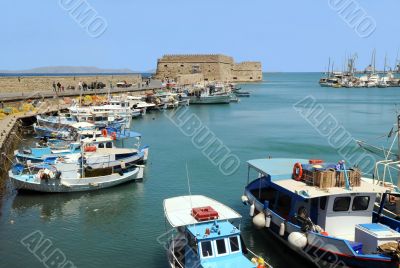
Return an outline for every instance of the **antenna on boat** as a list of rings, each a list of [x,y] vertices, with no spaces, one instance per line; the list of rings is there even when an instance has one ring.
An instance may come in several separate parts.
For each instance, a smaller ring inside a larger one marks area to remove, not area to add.
[[[187,179],[189,194],[189,199],[190,203],[191,211],[193,210],[192,198],[191,197],[192,193],[191,195],[190,180],[189,171],[187,161],[186,164],[186,171]],[[196,228],[196,224],[194,224],[194,229],[196,234],[197,233]]]
[[[191,195],[190,180],[188,166],[188,165],[186,161],[186,169],[187,181],[189,193],[190,201],[191,208],[193,208],[191,196],[192,194]]]

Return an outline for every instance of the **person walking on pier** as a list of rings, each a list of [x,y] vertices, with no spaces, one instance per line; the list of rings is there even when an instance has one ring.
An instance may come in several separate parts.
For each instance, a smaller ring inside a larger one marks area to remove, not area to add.
[[[61,84],[59,81],[57,84],[58,92],[62,91],[61,90]]]
[[[56,84],[54,80],[53,83],[53,91],[56,92]]]

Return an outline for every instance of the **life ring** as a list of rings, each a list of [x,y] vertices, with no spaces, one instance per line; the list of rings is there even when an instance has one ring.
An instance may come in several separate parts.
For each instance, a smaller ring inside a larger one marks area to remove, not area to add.
[[[303,169],[301,164],[297,162],[297,164],[296,162],[293,168],[293,179],[297,180],[295,181],[300,181],[302,177],[303,173]]]
[[[107,134],[107,129],[102,129],[102,131],[101,132],[103,137],[107,137],[108,133]]]
[[[117,139],[117,135],[116,132],[112,132],[111,135],[112,140],[116,140]]]

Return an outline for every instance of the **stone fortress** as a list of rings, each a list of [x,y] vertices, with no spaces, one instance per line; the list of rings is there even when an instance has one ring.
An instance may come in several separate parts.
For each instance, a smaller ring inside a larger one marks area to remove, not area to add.
[[[162,58],[158,59],[155,78],[166,80],[170,79],[176,81],[181,84],[189,84],[204,81],[235,82],[243,82],[262,81],[262,67],[261,62],[247,62],[235,63],[233,58],[231,57],[219,54],[211,54],[209,55],[164,55]]]

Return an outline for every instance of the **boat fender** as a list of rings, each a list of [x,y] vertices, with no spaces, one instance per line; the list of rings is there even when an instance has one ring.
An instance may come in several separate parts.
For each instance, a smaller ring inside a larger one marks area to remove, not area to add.
[[[111,135],[112,140],[116,140],[117,139],[117,135],[116,132],[112,132]]]
[[[280,236],[284,236],[285,232],[285,224],[283,221],[280,225],[279,234]]]
[[[288,239],[289,244],[297,249],[302,249],[306,247],[307,245],[307,238],[306,234],[298,232],[293,232],[289,234]]]
[[[41,171],[40,169],[36,175],[36,178],[40,180],[42,179],[44,172],[43,174],[44,170],[42,168]]]
[[[242,201],[244,205],[247,205],[249,200],[248,200],[247,196],[243,195],[241,198]]]
[[[250,207],[250,212],[249,213],[250,217],[253,217],[254,216],[255,208],[255,204],[253,203]]]
[[[258,228],[263,228],[266,224],[265,219],[266,221],[266,217],[264,213],[262,212],[260,212],[260,213],[256,215],[253,219],[253,224]]]
[[[270,227],[272,218],[271,214],[267,213],[265,220],[265,227],[268,228]]]
[[[265,260],[261,257],[253,257],[251,260],[251,262],[255,264],[256,266],[257,264],[257,268],[266,268]]]
[[[103,137],[107,137],[108,133],[107,134],[107,129],[102,129],[102,131],[101,132]]]

